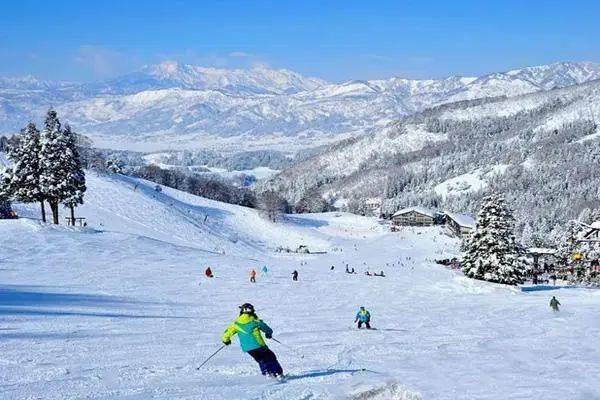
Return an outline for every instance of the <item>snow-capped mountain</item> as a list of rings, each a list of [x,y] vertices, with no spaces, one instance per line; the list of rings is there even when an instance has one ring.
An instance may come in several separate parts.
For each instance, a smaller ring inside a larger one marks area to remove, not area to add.
[[[99,146],[141,150],[207,148],[276,148],[288,151],[330,143],[334,141],[367,133],[403,116],[434,106],[457,101],[502,96],[513,96],[577,84],[600,78],[600,65],[591,63],[559,63],[492,74],[481,77],[451,77],[444,79],[417,80],[394,78],[384,80],[352,81],[336,84],[305,77],[295,72],[258,67],[247,70],[228,70],[165,62],[109,81],[79,85],[61,83],[54,85],[0,84],[0,133],[12,134],[30,120],[40,120],[48,107],[55,106],[64,120],[68,121],[80,132],[91,136]]]
[[[168,89],[173,88],[199,90],[218,90],[235,95],[288,94],[311,90],[324,85],[326,82],[316,78],[305,77],[297,73],[283,69],[278,70],[257,66],[249,70],[239,69],[227,69],[211,68],[179,63],[172,61],[166,61],[159,64],[147,66],[141,70],[106,82],[88,85],[88,90],[95,90],[99,93],[106,94],[132,94],[147,90]]]

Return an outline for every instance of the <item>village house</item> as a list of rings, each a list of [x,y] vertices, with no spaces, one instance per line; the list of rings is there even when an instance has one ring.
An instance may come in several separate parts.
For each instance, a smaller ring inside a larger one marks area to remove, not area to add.
[[[472,232],[475,228],[475,219],[469,215],[463,214],[451,213],[445,212],[445,223],[446,231],[450,234],[457,237],[462,239],[466,239]]]
[[[392,221],[393,226],[430,226],[435,224],[437,215],[435,211],[424,207],[420,207],[410,207],[402,209],[393,214]]]

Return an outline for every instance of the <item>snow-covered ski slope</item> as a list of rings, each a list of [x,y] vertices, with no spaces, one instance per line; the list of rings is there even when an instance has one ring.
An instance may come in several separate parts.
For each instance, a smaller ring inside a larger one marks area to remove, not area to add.
[[[457,255],[459,244],[436,228],[411,229],[391,234],[375,220],[341,213],[292,216],[275,225],[264,220],[255,211],[202,199],[165,188],[158,194],[150,183],[122,177],[99,177],[89,174],[87,204],[78,211],[90,221],[87,229],[45,226],[32,219],[0,222],[0,399],[334,399],[592,399],[600,397],[600,385],[594,373],[600,360],[598,348],[600,291],[572,289],[555,292],[563,306],[559,314],[552,313],[548,308],[549,293],[522,293],[511,288],[469,280],[431,262],[432,258]],[[238,304],[252,302],[261,317],[275,329],[275,337],[295,350],[270,342],[289,377],[283,384],[260,377],[255,361],[240,351],[236,340],[199,371],[195,368],[220,346],[220,333],[236,317]],[[360,304],[371,310],[375,331],[357,331],[351,323]],[[278,246],[295,247],[302,244],[328,253],[316,255],[278,254],[271,250]],[[267,264],[268,275],[259,274],[257,284],[248,283],[248,269]],[[16,206],[21,215],[37,216],[37,208]],[[210,281],[202,276],[204,268],[210,265],[217,276]],[[371,272],[385,270],[386,278],[364,276],[368,267]],[[357,270],[356,276],[343,273],[345,262]],[[290,272],[299,270],[300,280],[293,283]]]

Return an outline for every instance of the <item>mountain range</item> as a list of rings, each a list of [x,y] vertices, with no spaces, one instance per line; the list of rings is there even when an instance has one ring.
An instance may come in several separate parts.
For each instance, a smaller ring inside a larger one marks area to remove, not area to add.
[[[14,134],[30,120],[41,121],[48,107],[55,107],[62,119],[68,122],[79,132],[89,135],[99,147],[148,151],[187,149],[217,149],[227,151],[262,149],[276,149],[288,152],[332,143],[341,139],[357,137],[380,130],[402,117],[439,105],[460,101],[496,97],[510,97],[580,84],[600,78],[600,64],[566,62],[520,69],[477,77],[454,77],[421,80],[398,78],[331,83],[286,70],[276,70],[261,66],[246,70],[209,68],[172,62],[163,62],[114,79],[91,83],[56,82],[39,80],[32,77],[0,79],[0,134]]]

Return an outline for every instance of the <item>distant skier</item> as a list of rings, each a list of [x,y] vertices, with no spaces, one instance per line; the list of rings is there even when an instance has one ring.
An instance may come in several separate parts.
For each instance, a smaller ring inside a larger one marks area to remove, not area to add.
[[[355,318],[355,323],[358,322],[358,328],[361,329],[363,324],[365,324],[367,329],[371,329],[370,322],[371,317],[370,312],[366,310],[364,306],[361,306]]]
[[[560,311],[559,310],[559,307],[561,304],[556,298],[554,295],[550,301],[550,307],[556,312]]]
[[[274,377],[278,377],[283,375],[283,370],[277,359],[275,354],[268,348],[260,332],[264,332],[267,339],[271,339],[273,331],[266,323],[259,319],[252,304],[246,303],[240,306],[240,314],[236,319],[224,332],[222,338],[223,344],[230,345],[232,337],[237,333],[242,351],[248,353],[259,365],[262,374]]]
[[[372,274],[367,270],[365,273],[365,275],[370,276],[372,276]]]
[[[294,281],[298,281],[298,271],[296,270],[295,269],[292,273],[293,282]]]
[[[346,265],[345,270],[346,273],[350,274],[351,273],[349,269],[348,265]]]
[[[210,267],[207,267],[205,271],[205,273],[206,277],[211,278],[215,277],[214,276],[212,271]]]
[[[385,277],[384,271],[381,271],[379,274],[375,273],[374,272],[374,276],[383,277]]]
[[[252,269],[250,273],[250,282],[252,283],[256,283],[256,276],[257,274],[255,269]]]
[[[330,267],[331,272],[332,271],[336,268],[332,265],[331,267]]]
[[[268,273],[268,269],[266,265],[265,264],[262,268],[262,274],[265,275]]]

